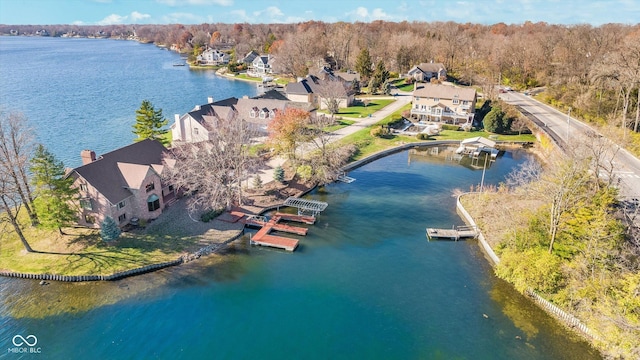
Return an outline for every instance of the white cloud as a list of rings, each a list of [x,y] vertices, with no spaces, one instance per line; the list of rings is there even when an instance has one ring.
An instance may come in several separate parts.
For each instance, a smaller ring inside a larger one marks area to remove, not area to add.
[[[143,14],[136,11],[133,11],[130,16],[132,21],[136,22],[137,21],[145,19],[151,18],[151,15],[147,14]]]
[[[127,18],[127,16],[121,16],[116,14],[112,14],[108,16],[101,20],[96,23],[98,25],[106,25],[121,24],[125,22]]]
[[[159,3],[164,4],[170,6],[178,6],[199,5],[211,5],[230,6],[234,4],[233,0],[155,0]]]
[[[262,10],[253,12],[255,13],[253,14],[257,17],[265,16],[273,18],[274,17],[279,17],[284,16],[283,12],[278,8],[274,6],[272,6]]]
[[[112,14],[95,23],[98,25],[110,25],[128,23],[134,23],[138,21],[151,18],[151,15],[147,14],[140,13],[140,12],[135,11],[128,15],[123,16],[116,14]]]
[[[368,16],[368,9],[364,7],[359,7],[355,10],[355,14],[360,17],[365,18]]]
[[[354,20],[366,21],[379,20],[389,20],[393,17],[388,14],[381,8],[376,8],[371,11],[364,7],[359,7],[353,11],[347,13],[346,15]]]

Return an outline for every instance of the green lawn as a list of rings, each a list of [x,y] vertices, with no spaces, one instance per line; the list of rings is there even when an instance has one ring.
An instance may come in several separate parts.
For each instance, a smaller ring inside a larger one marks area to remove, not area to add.
[[[235,74],[234,78],[246,80],[258,82],[262,82],[262,78],[258,77],[253,77],[249,76],[245,73],[240,73],[236,75]]]
[[[376,126],[385,125],[400,117],[403,111],[410,109],[411,103],[407,105],[370,127],[358,131],[342,139],[337,143],[340,145],[355,144],[358,149],[352,160],[358,160],[380,151],[393,147],[408,143],[416,142],[425,140],[419,140],[414,136],[401,136],[395,135],[384,138],[370,136],[371,127]],[[433,140],[461,140],[478,136],[487,137],[494,135],[483,131],[473,132],[443,130],[440,135],[430,138]],[[522,135],[498,135],[497,140],[504,141],[522,141],[537,142],[536,138],[530,134]]]
[[[399,80],[395,80],[392,84],[401,91],[408,92],[412,92],[414,89],[414,84],[412,83],[407,84],[405,79],[397,79]]]
[[[0,269],[16,272],[68,275],[107,275],[148,265],[171,261],[178,258],[187,250],[198,249],[199,237],[191,235],[187,236],[169,232],[141,234],[123,233],[119,239],[110,244],[103,242],[97,229],[74,228],[63,229],[69,235],[60,235],[57,230],[48,230],[26,226],[22,230],[31,247],[38,252],[27,253],[17,235],[9,224],[3,222],[0,226],[2,237],[0,252]],[[20,224],[29,224],[24,212],[19,215]]]
[[[391,99],[372,99],[367,106],[364,106],[362,102],[357,99],[355,103],[356,105],[345,108],[340,109],[336,116],[357,118],[366,117],[372,114],[388,105],[396,100]]]
[[[330,126],[324,129],[324,131],[329,132],[333,132],[345,127],[346,127],[355,123],[357,121],[353,120],[341,119],[342,120],[337,120],[335,125]]]

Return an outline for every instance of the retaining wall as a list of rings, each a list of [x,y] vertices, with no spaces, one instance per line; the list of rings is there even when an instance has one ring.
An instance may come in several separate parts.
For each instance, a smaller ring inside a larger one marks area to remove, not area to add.
[[[599,340],[599,338],[584,324],[574,316],[566,312],[542,297],[536,293],[531,289],[526,290],[526,294],[544,310],[566,325],[588,338],[595,340]],[[464,221],[468,224],[476,227],[478,234],[478,240],[482,248],[495,265],[501,261],[492,249],[477,226],[477,225],[473,219],[460,202],[460,197],[464,195],[477,194],[479,193],[468,193],[457,196],[457,209]]]

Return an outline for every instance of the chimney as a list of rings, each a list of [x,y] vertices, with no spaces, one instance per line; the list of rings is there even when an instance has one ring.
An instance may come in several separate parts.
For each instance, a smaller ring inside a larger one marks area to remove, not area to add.
[[[174,114],[174,120],[177,124],[179,122],[180,118],[180,114]]]
[[[249,99],[248,95],[245,95],[241,98],[244,99]]]
[[[208,104],[213,104],[214,102],[214,97],[210,96],[208,98]]]
[[[201,108],[201,106],[200,105],[196,105],[194,109],[195,111],[199,111]]]
[[[96,155],[94,151],[90,150],[82,150],[81,153],[82,164],[85,165],[90,163],[96,160]]]

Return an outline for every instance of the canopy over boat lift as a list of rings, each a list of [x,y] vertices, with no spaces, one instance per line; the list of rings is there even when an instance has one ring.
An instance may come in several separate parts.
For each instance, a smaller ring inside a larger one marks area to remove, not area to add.
[[[298,215],[310,215],[315,217],[321,212],[325,210],[329,203],[314,200],[310,200],[293,197],[287,198],[283,204],[285,206],[294,207],[298,209]]]

